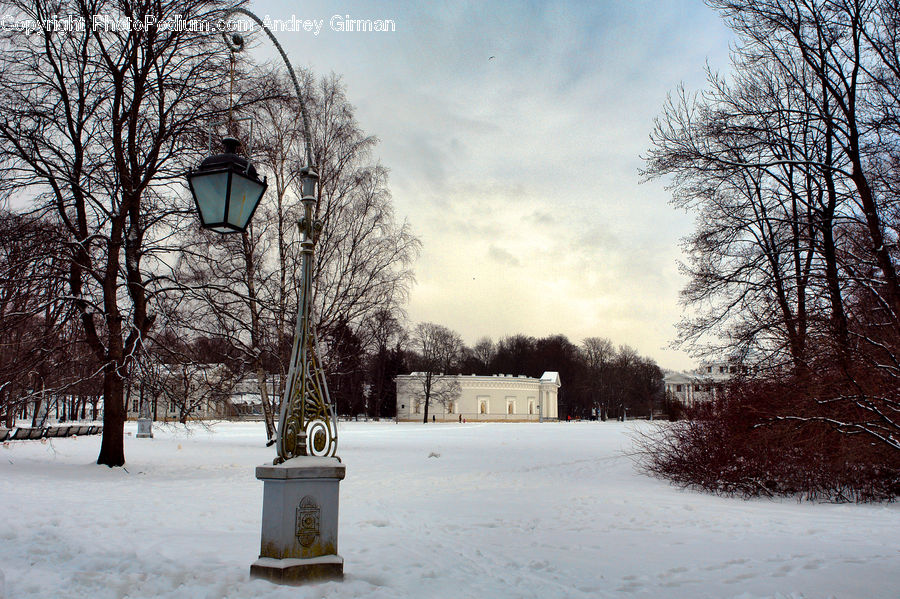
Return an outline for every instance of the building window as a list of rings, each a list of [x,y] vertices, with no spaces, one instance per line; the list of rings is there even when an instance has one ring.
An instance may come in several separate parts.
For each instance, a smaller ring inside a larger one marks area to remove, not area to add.
[[[707,373],[712,373],[712,366],[708,366],[707,369]]]
[[[676,385],[676,391],[677,393],[681,393],[682,391],[682,385],[678,384],[680,385]]]
[[[487,412],[486,402],[481,402],[480,405],[480,414],[486,414]]]
[[[697,386],[696,384],[694,390],[697,392],[702,392],[703,390],[702,386],[698,384]]]
[[[534,413],[534,406],[533,402],[530,402],[529,405],[529,415],[533,415]]]
[[[139,400],[135,399],[132,403],[132,411],[136,413],[139,411]]]
[[[448,413],[450,414],[454,413],[454,406],[453,402],[450,402],[448,405],[447,410],[448,408]]]
[[[169,407],[169,412],[176,413],[177,411],[177,405],[175,401],[174,400],[170,402]]]
[[[508,405],[508,414],[510,415],[514,414],[514,404],[513,402],[509,402]]]

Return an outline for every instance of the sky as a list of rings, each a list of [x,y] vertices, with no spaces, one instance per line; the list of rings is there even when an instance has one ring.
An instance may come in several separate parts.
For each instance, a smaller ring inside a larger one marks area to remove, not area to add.
[[[408,220],[423,244],[407,309],[410,322],[433,321],[457,331],[469,345],[484,336],[564,334],[576,344],[588,336],[606,336],[616,344],[628,344],[668,369],[688,369],[696,364],[686,353],[670,348],[683,307],[679,303],[679,290],[687,283],[676,267],[682,257],[679,242],[693,228],[693,216],[670,206],[664,181],[640,182],[641,155],[649,148],[649,134],[668,94],[681,83],[694,90],[704,87],[704,66],[726,72],[732,34],[701,0],[561,2],[301,2],[252,0],[248,7],[262,18],[322,21],[320,31],[275,31],[293,64],[341,75],[363,130],[381,139],[375,155],[389,170],[397,220]],[[393,20],[396,30],[384,32],[335,31],[330,22],[336,14],[335,24],[349,19]],[[263,41],[253,52],[275,54]]]

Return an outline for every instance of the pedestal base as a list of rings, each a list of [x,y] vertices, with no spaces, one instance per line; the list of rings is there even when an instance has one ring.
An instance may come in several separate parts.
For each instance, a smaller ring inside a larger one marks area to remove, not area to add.
[[[250,572],[251,578],[261,578],[277,584],[294,585],[300,585],[305,583],[326,580],[343,580],[343,558],[338,555],[330,555],[314,558],[302,559],[294,558],[278,559],[261,557],[251,565]]]
[[[139,418],[137,422],[138,424],[138,430],[136,436],[138,438],[153,438],[152,427],[152,421],[148,418]]]
[[[263,578],[279,584],[302,584],[308,581],[328,579],[343,579],[343,559],[337,554],[339,483],[345,476],[345,468],[338,458],[306,457],[292,458],[279,465],[267,464],[257,467],[256,474],[264,483],[260,558],[251,567],[251,577]]]

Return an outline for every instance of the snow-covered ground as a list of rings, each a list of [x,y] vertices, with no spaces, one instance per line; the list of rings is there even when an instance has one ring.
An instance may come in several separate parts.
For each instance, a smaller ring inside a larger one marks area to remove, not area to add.
[[[249,567],[258,555],[262,485],[254,476],[254,467],[272,458],[259,423],[221,423],[210,430],[156,429],[154,440],[126,437],[126,470],[95,466],[100,437],[10,443],[0,450],[0,598],[55,597],[77,598],[138,597],[430,598],[679,597],[900,598],[900,505],[840,505],[721,498],[679,489],[636,472],[629,456],[630,431],[647,423],[436,424],[342,423],[339,453],[348,469],[341,490],[339,550],[345,560],[345,580],[292,589],[249,578]]]

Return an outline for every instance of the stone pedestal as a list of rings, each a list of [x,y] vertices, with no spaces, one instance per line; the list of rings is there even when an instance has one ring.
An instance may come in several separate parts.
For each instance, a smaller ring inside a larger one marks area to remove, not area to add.
[[[343,579],[343,559],[338,554],[338,526],[339,484],[345,475],[345,467],[338,458],[328,458],[304,456],[294,458],[278,465],[265,464],[256,468],[256,477],[264,483],[260,558],[251,565],[250,577],[267,579],[275,583],[299,585],[309,581],[328,579]]]
[[[152,427],[152,420],[149,418],[138,418],[137,422],[138,426],[136,437],[139,438],[153,438]]]

